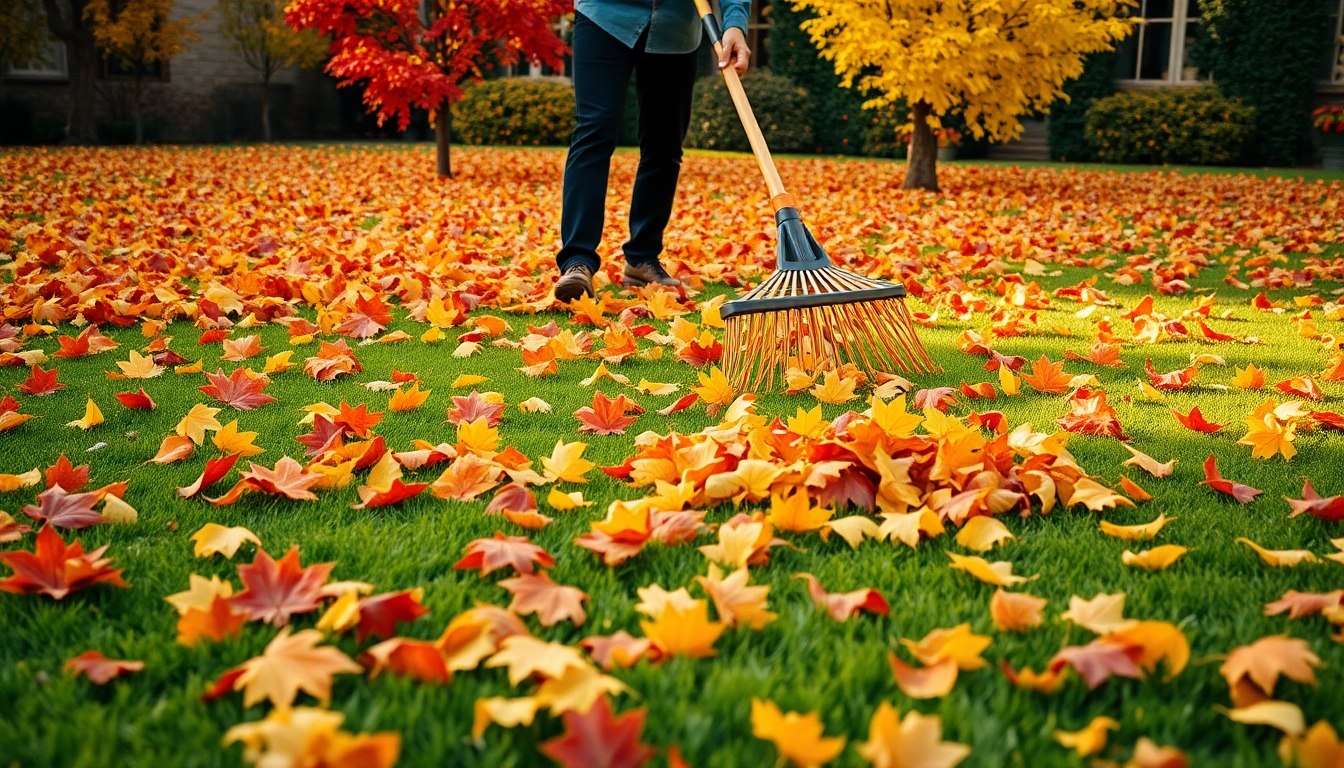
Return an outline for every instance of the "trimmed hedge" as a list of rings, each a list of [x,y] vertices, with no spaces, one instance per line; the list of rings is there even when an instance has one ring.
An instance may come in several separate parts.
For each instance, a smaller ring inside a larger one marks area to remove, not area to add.
[[[462,98],[452,106],[453,129],[463,143],[518,146],[567,145],[575,125],[574,111],[575,105],[572,86],[555,80],[528,78],[501,78],[476,83],[466,87]]]
[[[773,152],[804,152],[814,147],[814,130],[812,125],[813,105],[808,93],[788,78],[759,69],[743,79],[742,83],[768,145]],[[736,151],[750,151],[750,146],[726,86],[720,77],[708,77],[697,80],[686,146],[704,149]]]
[[[835,73],[833,63],[821,57],[807,34],[798,29],[800,24],[813,15],[811,11],[793,9],[789,0],[771,2],[770,11],[773,23],[767,43],[770,69],[776,74],[788,77],[811,96],[815,111],[810,117],[814,133],[814,144],[805,151],[832,154],[858,154],[862,149],[863,137],[868,125],[868,116],[863,113],[862,105],[865,99],[856,89],[840,87],[840,77]]]
[[[1082,75],[1077,79],[1066,83],[1063,90],[1069,97],[1069,102],[1062,99],[1055,102],[1050,109],[1047,129],[1050,155],[1053,160],[1073,162],[1090,162],[1098,159],[1095,150],[1086,137],[1086,113],[1096,100],[1108,97],[1115,93],[1115,61],[1117,54],[1113,51],[1091,54],[1086,58]]]
[[[1254,132],[1255,110],[1221,94],[1215,86],[1194,88],[1176,88],[1122,93],[1095,101],[1086,113],[1087,139],[1101,161],[1112,163],[1225,165],[1237,163],[1241,159],[1244,145]]]
[[[1338,8],[1338,0],[1199,0],[1207,34],[1200,36],[1194,53],[1201,70],[1212,72],[1221,91],[1256,109],[1254,139],[1246,144],[1243,163],[1288,166],[1308,162],[1315,154],[1310,128],[1310,114],[1320,67],[1333,40],[1333,31],[1326,22],[1331,5]]]

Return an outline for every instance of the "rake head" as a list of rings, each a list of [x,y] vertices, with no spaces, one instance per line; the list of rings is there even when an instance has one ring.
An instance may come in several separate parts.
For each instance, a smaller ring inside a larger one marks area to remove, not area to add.
[[[726,324],[725,373],[738,391],[771,390],[784,381],[787,368],[794,365],[810,372],[852,364],[871,377],[879,372],[923,374],[937,370],[920,341],[903,300],[907,292],[902,285],[872,279],[835,267],[792,207],[783,207],[776,212],[778,231],[777,272],[741,298],[724,304],[720,312]]]

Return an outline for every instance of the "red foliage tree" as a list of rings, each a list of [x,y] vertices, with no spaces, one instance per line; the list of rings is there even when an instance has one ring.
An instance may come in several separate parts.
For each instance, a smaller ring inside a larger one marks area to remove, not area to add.
[[[327,72],[340,79],[340,87],[365,82],[363,99],[367,109],[377,116],[380,125],[394,118],[403,131],[409,126],[412,107],[428,110],[436,127],[438,174],[449,177],[450,105],[462,96],[461,85],[468,80],[480,78],[487,62],[501,67],[532,59],[561,69],[565,46],[551,26],[559,17],[572,11],[571,0],[402,0],[293,0],[286,10],[286,22],[297,30],[311,28],[333,39]]]

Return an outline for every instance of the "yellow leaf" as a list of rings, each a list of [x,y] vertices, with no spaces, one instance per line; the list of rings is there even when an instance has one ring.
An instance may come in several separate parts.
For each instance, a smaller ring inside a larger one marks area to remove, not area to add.
[[[550,413],[552,409],[550,404],[540,398],[532,397],[519,403],[519,409],[525,412],[534,413]]]
[[[820,529],[834,514],[835,510],[812,505],[810,497],[805,490],[799,490],[786,497],[779,494],[772,494],[768,520],[776,529],[798,532],[804,532]]]
[[[540,457],[548,480],[557,480],[561,482],[588,483],[585,474],[597,465],[581,458],[588,444],[580,442],[566,443],[558,440],[550,457]]]
[[[893,706],[885,701],[880,704],[871,721],[868,741],[857,746],[859,755],[873,765],[882,768],[953,768],[964,760],[972,751],[964,744],[942,741],[941,719],[936,715],[926,716],[912,710],[901,719]]]
[[[636,389],[643,393],[655,396],[661,396],[670,395],[678,391],[680,385],[675,383],[661,383],[651,382],[646,379],[642,379],[636,387]]]
[[[797,409],[796,415],[787,419],[786,424],[787,428],[795,434],[810,438],[819,436],[829,422],[823,418],[821,406],[819,405],[810,410]]]
[[[360,621],[359,594],[354,590],[349,590],[339,596],[317,621],[316,628],[323,631],[337,633],[344,632],[356,626]]]
[[[1090,510],[1099,512],[1107,508],[1118,507],[1130,507],[1134,506],[1132,501],[1088,478],[1081,478],[1075,483],[1073,493],[1070,497],[1067,506],[1071,507],[1081,503]]]
[[[584,507],[591,506],[593,502],[584,500],[582,492],[577,491],[568,493],[561,491],[557,488],[552,488],[547,497],[547,504],[558,511],[566,511]]]
[[[1150,570],[1162,570],[1171,565],[1188,551],[1186,547],[1175,545],[1164,545],[1136,554],[1127,549],[1121,556],[1122,563],[1130,566],[1144,568]]]
[[[420,390],[418,380],[407,390],[397,389],[390,399],[388,409],[394,412],[404,412],[419,408],[426,400],[432,390]]]
[[[138,512],[120,497],[108,493],[103,500],[103,508],[101,513],[108,522],[116,524],[134,524],[138,519]]]
[[[1158,517],[1150,523],[1127,526],[1117,525],[1104,520],[1100,521],[1100,530],[1107,535],[1125,540],[1138,541],[1149,540],[1155,537],[1166,524],[1177,518],[1167,518],[1164,513],[1160,513]]]
[[[500,697],[478,698],[474,706],[472,736],[474,740],[480,741],[486,730],[491,723],[507,728],[531,725],[538,709],[538,703],[534,697],[505,698]]]
[[[154,363],[152,356],[142,355],[133,350],[129,350],[129,361],[117,361],[117,365],[121,370],[123,375],[129,379],[145,379],[157,377],[164,372],[164,368]]]
[[[238,432],[238,421],[235,420],[220,428],[212,437],[212,442],[219,451],[226,454],[239,453],[246,457],[261,454],[265,450],[253,444],[258,432]]]
[[[1015,538],[1003,523],[996,518],[982,515],[968,519],[954,539],[960,546],[979,552],[986,552],[993,548],[999,542]]]
[[[1298,705],[1288,702],[1266,700],[1240,708],[1230,709],[1215,706],[1214,708],[1235,722],[1254,725],[1266,725],[1276,728],[1291,737],[1301,736],[1306,730],[1304,715]]]
[[[500,443],[499,432],[495,427],[491,427],[487,417],[482,417],[473,421],[464,423],[458,425],[456,446],[459,450],[469,452],[487,458],[493,456]]]
[[[725,577],[716,564],[710,563],[707,576],[695,578],[714,603],[719,619],[725,626],[744,625],[758,631],[768,623],[776,619],[777,615],[765,609],[771,587],[767,585],[749,586],[749,571],[745,567],[737,569]]]
[[[708,374],[702,373],[698,374],[700,386],[691,389],[708,407],[711,415],[715,414],[720,408],[729,404],[733,401],[735,391],[722,371],[718,366],[713,366]]]
[[[1180,628],[1170,623],[1161,621],[1131,622],[1124,627],[1103,637],[1106,642],[1122,645],[1136,645],[1144,649],[1136,662],[1147,671],[1152,672],[1156,670],[1158,662],[1165,658],[1168,663],[1167,681],[1173,679],[1185,669],[1190,659],[1189,643]]]
[[[783,712],[772,702],[753,698],[751,708],[752,734],[758,738],[772,742],[782,757],[791,761],[800,768],[815,768],[833,760],[844,750],[846,739],[842,737],[824,737],[824,726],[816,713]]]
[[[538,706],[546,706],[553,716],[571,711],[585,715],[597,700],[604,696],[629,693],[630,689],[617,679],[599,672],[591,666],[585,665],[577,667],[572,666],[565,669],[561,676],[543,681],[534,695]]]
[[[230,582],[221,580],[217,575],[207,578],[194,574],[189,574],[189,590],[169,595],[163,598],[172,605],[181,616],[191,610],[208,611],[217,597],[227,599],[233,595],[233,586]]]
[[[88,430],[98,425],[103,423],[104,419],[102,412],[90,396],[86,404],[85,414],[82,418],[74,421],[68,422],[66,426],[73,427],[77,427],[83,430]]]
[[[1235,375],[1230,385],[1234,387],[1251,390],[1259,390],[1265,385],[1264,371],[1256,367],[1253,363],[1249,363],[1245,369],[1235,368]]]
[[[318,630],[303,630],[291,635],[289,627],[285,627],[268,645],[262,654],[239,665],[241,672],[234,683],[234,690],[244,690],[244,706],[249,707],[267,698],[278,708],[290,707],[300,691],[308,692],[325,705],[330,701],[332,677],[337,674],[362,673],[363,668],[333,646],[316,646],[324,637]]]
[[[985,668],[989,664],[980,656],[992,642],[992,637],[973,634],[967,622],[950,629],[934,629],[918,642],[902,638],[901,643],[918,659],[926,665],[931,666],[946,659],[953,659],[961,670],[970,671]]]
[[[1174,459],[1164,463],[1157,462],[1154,458],[1128,445],[1123,445],[1132,454],[1131,458],[1123,462],[1122,465],[1139,467],[1155,477],[1160,478],[1167,477],[1172,474],[1176,460]]]
[[[240,526],[228,527],[213,523],[207,523],[190,538],[195,542],[194,555],[198,558],[210,557],[215,554],[223,554],[226,559],[231,559],[243,543],[250,541],[260,549],[262,543],[255,534],[246,528]]]
[[[192,407],[186,416],[179,422],[174,431],[177,435],[189,438],[195,445],[203,445],[206,431],[218,431],[223,427],[215,417],[220,409],[206,406],[198,403]]]
[[[469,374],[463,374],[459,376],[450,384],[450,388],[461,388],[475,385],[488,381],[487,377]]]
[[[1108,594],[1099,593],[1089,600],[1084,600],[1076,595],[1071,596],[1068,610],[1061,614],[1060,618],[1074,623],[1099,634],[1103,635],[1122,630],[1137,622],[1123,618],[1125,593]]]
[[[1008,562],[1000,562],[990,563],[979,557],[962,556],[948,551],[947,554],[952,560],[951,567],[968,573],[981,581],[1003,587],[1010,587],[1014,585],[1039,578],[1039,575],[1025,577],[1012,574],[1012,564]]]
[[[837,533],[852,549],[857,549],[865,538],[880,540],[884,537],[878,524],[870,517],[863,515],[855,515],[828,521],[821,529],[820,533],[823,540],[827,540],[829,532]]]
[[[715,655],[713,645],[726,627],[722,624],[709,621],[707,603],[698,599],[692,607],[682,610],[670,602],[664,606],[654,622],[641,621],[641,626],[646,637],[653,641],[662,652],[670,656],[683,655],[693,658],[703,658]]]
[[[295,366],[290,361],[293,350],[287,350],[267,357],[263,371],[267,374],[283,372]]]
[[[1015,396],[1021,393],[1021,380],[1007,365],[1000,365],[999,370],[1000,387],[1006,396]]]
[[[1283,423],[1273,412],[1273,400],[1266,404],[1270,407],[1270,411],[1261,415],[1253,415],[1244,420],[1248,428],[1247,434],[1238,440],[1238,444],[1252,446],[1252,458],[1268,459],[1280,454],[1288,461],[1297,453],[1293,444],[1296,429],[1293,423]]]
[[[1041,613],[1048,601],[1025,593],[1020,594],[1007,592],[999,588],[990,600],[990,613],[996,627],[1001,631],[1014,631],[1030,629],[1040,625],[1043,620]]]
[[[1142,398],[1151,401],[1161,401],[1165,400],[1165,396],[1162,392],[1146,382],[1140,380],[1138,382]]]
[[[1059,730],[1054,731],[1053,736],[1058,743],[1067,748],[1073,749],[1079,757],[1087,757],[1100,751],[1105,747],[1108,737],[1108,731],[1120,728],[1120,723],[1111,718],[1099,715],[1080,731],[1070,732]]]
[[[1251,547],[1260,557],[1262,561],[1268,565],[1276,567],[1293,567],[1303,563],[1317,563],[1321,560],[1309,550],[1267,550],[1249,539],[1239,536],[1235,541]]]
[[[817,385],[811,390],[811,394],[819,401],[834,404],[843,404],[856,398],[855,389],[858,380],[851,378],[842,378],[838,371],[830,370],[824,374],[823,383]]]

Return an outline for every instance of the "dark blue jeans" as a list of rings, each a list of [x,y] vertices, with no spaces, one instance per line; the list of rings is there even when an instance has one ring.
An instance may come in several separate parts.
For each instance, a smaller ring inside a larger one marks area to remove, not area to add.
[[[639,113],[638,130],[640,157],[629,213],[630,238],[622,248],[628,264],[656,262],[663,248],[663,233],[670,217],[682,156],[682,146],[689,124],[693,87],[697,71],[697,54],[651,54],[644,51],[647,34],[630,49],[584,15],[576,12],[573,36],[573,78],[576,106],[576,126],[572,135],[564,172],[561,229],[562,247],[556,258],[561,271],[578,262],[596,271],[600,264],[596,250],[602,236],[611,156],[619,138],[626,94],[632,71],[635,77]]]

